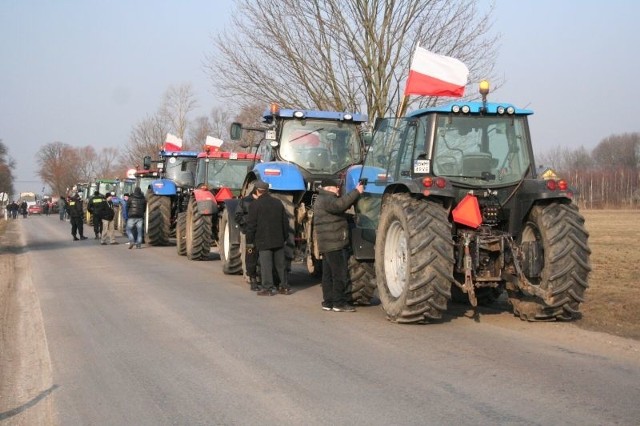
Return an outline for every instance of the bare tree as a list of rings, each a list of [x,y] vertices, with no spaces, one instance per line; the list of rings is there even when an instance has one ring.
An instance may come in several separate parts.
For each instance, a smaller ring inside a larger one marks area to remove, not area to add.
[[[162,104],[160,108],[159,114],[166,122],[170,124],[171,131],[175,133],[177,137],[184,139],[189,123],[187,115],[197,107],[197,103],[194,96],[191,84],[186,83],[179,86],[170,86],[164,95]]]
[[[78,157],[78,170],[77,170],[79,179],[84,182],[87,182],[95,178],[98,165],[98,156],[95,149],[91,146],[84,146],[86,147],[76,148]]]
[[[148,155],[153,158],[157,157],[159,151],[162,147],[169,129],[168,126],[159,114],[145,118],[133,127],[128,143],[125,147],[120,158],[120,162],[128,167],[137,167],[141,165],[144,157]]]
[[[118,161],[118,156],[119,152],[116,148],[110,147],[102,149],[98,155],[98,164],[96,176],[109,179],[109,178],[113,178],[113,179],[121,177],[122,173],[121,172],[123,168]]]
[[[79,171],[80,160],[78,150],[67,144],[58,141],[47,144],[40,148],[36,155],[36,159],[39,166],[38,173],[43,182],[51,188],[54,194],[65,194],[67,190],[82,180]]]
[[[8,149],[0,138],[0,192],[3,192],[9,195],[14,195],[15,190],[14,187],[14,180],[13,171],[15,168],[15,161],[8,154]]]
[[[490,34],[491,26],[490,16],[493,6],[486,12],[480,12],[477,0],[251,0],[238,0],[233,20],[233,31],[223,32],[214,39],[214,52],[207,57],[205,68],[214,87],[220,90],[220,95],[228,97],[244,106],[258,102],[265,105],[273,101],[292,107],[355,111],[366,109],[370,119],[396,113],[403,95],[402,91],[416,43],[435,53],[456,57],[469,67],[472,79],[492,78],[499,36]],[[434,103],[434,98],[411,98],[410,104]],[[233,72],[222,73],[218,70],[232,70]]]
[[[210,116],[210,120],[212,127],[210,135],[225,140],[229,140],[229,131],[230,125],[232,121],[230,111],[227,109],[219,107],[215,107],[211,109]]]
[[[188,145],[189,149],[197,150],[201,150],[204,145],[205,145],[206,137],[211,134],[212,130],[212,126],[210,122],[208,117],[204,116],[200,116],[194,120],[192,124],[189,129],[189,143]]]

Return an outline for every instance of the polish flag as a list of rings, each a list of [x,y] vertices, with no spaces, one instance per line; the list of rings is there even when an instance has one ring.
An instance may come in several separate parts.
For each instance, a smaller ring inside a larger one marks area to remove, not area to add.
[[[217,148],[218,148],[223,144],[223,140],[211,136],[207,136],[206,138],[205,145],[207,146],[211,146]]]
[[[165,140],[164,146],[164,150],[167,151],[181,151],[182,147],[182,139],[175,136],[169,133],[168,133]]]
[[[467,67],[460,61],[453,58],[432,53],[418,46],[414,55],[410,68],[409,76],[406,84],[405,95],[440,96],[463,97],[465,86],[467,82],[469,71]]]

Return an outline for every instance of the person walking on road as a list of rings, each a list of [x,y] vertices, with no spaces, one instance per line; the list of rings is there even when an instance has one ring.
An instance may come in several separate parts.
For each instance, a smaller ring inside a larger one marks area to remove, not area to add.
[[[245,239],[244,262],[246,271],[245,272],[252,291],[259,291],[258,273],[257,269],[258,263],[258,253],[254,247],[246,247],[247,220],[249,211],[249,207],[254,200],[257,199],[257,191],[255,187],[251,193],[240,200],[235,213],[234,219]]]
[[[322,255],[322,290],[323,296],[322,309],[326,311],[345,312],[354,312],[355,308],[349,305],[347,299],[348,269],[346,251],[349,241],[349,224],[345,213],[356,201],[364,189],[363,183],[358,184],[355,189],[343,196],[339,197],[339,181],[332,179],[324,179],[321,183],[317,199],[313,206],[314,212],[314,225],[317,235],[318,250]]]
[[[67,204],[64,195],[60,195],[60,197],[57,203],[60,221],[64,221],[66,212]]]
[[[102,203],[105,203],[106,201],[105,197],[96,190],[93,195],[93,196],[89,198],[88,203],[87,209],[92,216],[92,221],[96,240],[102,237],[102,233],[103,227],[102,220],[97,212],[101,211],[102,207]]]
[[[142,192],[141,188],[136,186],[133,193],[126,202],[127,207],[127,221],[126,230],[129,242],[129,249],[132,249],[134,246],[139,249],[142,248],[143,222],[146,209],[146,200]],[[134,227],[136,231],[136,235],[134,238],[133,231]]]
[[[271,296],[278,293],[275,286],[273,273],[274,267],[277,272],[280,283],[279,294],[291,295],[286,271],[285,246],[289,231],[288,217],[281,201],[271,196],[268,191],[269,187],[267,183],[258,180],[255,184],[257,199],[250,204],[247,220],[247,229],[246,233],[247,247],[257,249],[259,258],[261,275],[261,283],[262,289],[256,293],[261,296]]]
[[[83,203],[78,193],[75,193],[68,203],[68,208],[70,219],[71,229],[71,233],[74,241],[83,240],[88,238],[84,236],[83,229],[83,217],[84,213],[83,208]]]
[[[102,221],[102,228],[101,245],[107,245],[106,239],[109,238],[109,242],[112,246],[119,243],[115,240],[115,236],[114,221],[115,213],[112,198],[114,194],[112,193],[108,193],[105,202],[100,204],[100,208],[97,213],[100,217]]]

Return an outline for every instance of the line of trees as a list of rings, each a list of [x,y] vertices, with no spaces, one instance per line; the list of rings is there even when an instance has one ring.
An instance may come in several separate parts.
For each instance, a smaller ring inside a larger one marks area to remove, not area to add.
[[[15,179],[13,175],[13,171],[15,170],[15,161],[9,155],[7,146],[3,142],[0,138],[0,193],[5,193],[9,195],[14,195],[15,191],[14,186]]]
[[[583,147],[573,150],[566,148],[557,148],[537,156],[538,164],[553,168],[559,175],[567,180],[578,192],[576,199],[581,208],[605,208],[638,207],[640,203],[640,132],[609,136],[604,139],[590,152]]]

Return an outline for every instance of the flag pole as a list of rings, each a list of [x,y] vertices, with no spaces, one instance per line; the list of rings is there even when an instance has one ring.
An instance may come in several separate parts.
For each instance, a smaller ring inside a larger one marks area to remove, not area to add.
[[[396,114],[396,118],[398,118],[404,115],[406,108],[407,108],[409,95],[404,95],[400,105],[400,107]]]

